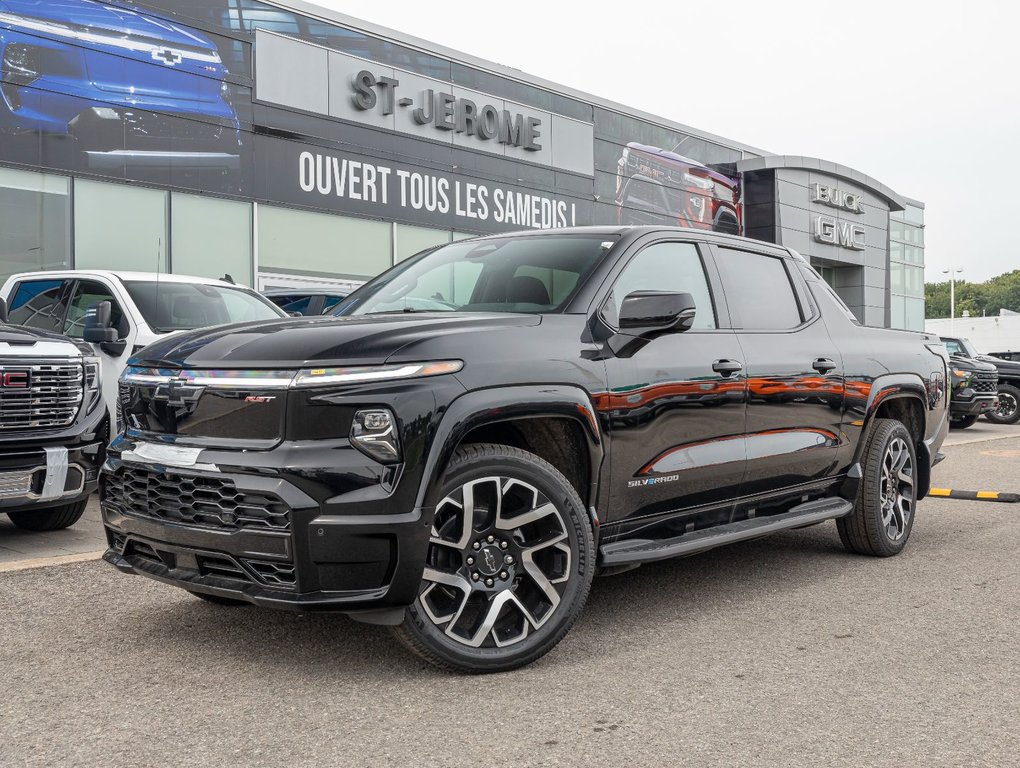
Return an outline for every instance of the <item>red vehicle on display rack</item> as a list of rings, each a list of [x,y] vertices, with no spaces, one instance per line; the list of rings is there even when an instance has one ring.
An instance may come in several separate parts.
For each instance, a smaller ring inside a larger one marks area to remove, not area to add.
[[[652,146],[632,142],[627,144],[617,164],[616,200],[618,223],[626,225],[657,224],[667,220],[680,226],[736,234],[742,232],[740,202],[741,190],[739,178],[729,176],[675,152]]]

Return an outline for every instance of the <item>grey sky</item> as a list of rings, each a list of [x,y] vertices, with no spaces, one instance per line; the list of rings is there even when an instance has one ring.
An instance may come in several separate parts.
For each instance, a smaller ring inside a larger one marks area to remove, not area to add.
[[[1020,149],[1020,45],[1014,35],[1020,12],[1009,2],[962,3],[858,0],[852,4],[797,1],[666,2],[493,4],[450,0],[441,4],[394,0],[371,4],[341,0],[316,0],[319,4],[776,153],[814,156],[846,164],[878,178],[898,192],[926,202],[926,279],[944,280],[942,268],[961,266],[965,280],[980,280],[1020,267],[1020,240],[1009,222],[1020,219]]]

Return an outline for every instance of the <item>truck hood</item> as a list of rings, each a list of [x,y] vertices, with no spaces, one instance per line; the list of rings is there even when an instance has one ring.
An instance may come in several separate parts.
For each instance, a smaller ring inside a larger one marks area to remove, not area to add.
[[[20,326],[0,324],[0,354],[9,354],[30,356],[37,353],[44,348],[51,354],[56,353],[67,355],[82,354],[89,355],[93,354],[91,348],[82,342],[75,341],[65,336],[36,329]]]
[[[498,333],[507,328],[540,325],[541,317],[537,315],[498,313],[415,312],[390,315],[282,319],[277,321],[230,325],[188,332],[155,342],[145,347],[128,364],[152,367],[192,369],[295,369],[309,367],[380,364],[410,344],[419,344],[437,336],[448,337],[459,334]]]
[[[950,355],[950,361],[952,366],[968,371],[987,372],[993,372],[997,370],[995,365],[983,361],[977,358],[973,358],[957,355]]]
[[[135,96],[175,97],[210,101],[219,97],[220,82],[226,73],[215,45],[198,31],[139,12],[87,0],[0,0],[0,26],[9,26],[66,43],[81,49],[91,80],[98,89]],[[204,78],[168,76],[168,72],[200,75]]]
[[[1006,360],[987,355],[978,355],[975,359],[992,365],[1002,374],[1009,374],[1012,376],[1020,376],[1020,362]]]

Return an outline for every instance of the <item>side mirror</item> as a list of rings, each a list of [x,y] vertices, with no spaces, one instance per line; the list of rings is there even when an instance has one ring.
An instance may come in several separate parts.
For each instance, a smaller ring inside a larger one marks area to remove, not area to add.
[[[3,298],[0,298],[0,323],[8,323],[8,306],[6,302]]]
[[[650,336],[667,332],[682,332],[688,330],[693,324],[696,314],[696,307],[693,297],[688,293],[653,291],[637,291],[627,295],[622,302],[619,314],[620,331],[640,336]]]
[[[117,330],[111,327],[111,321],[112,307],[110,301],[104,301],[89,307],[84,318],[83,339],[88,342],[100,344],[118,341]]]

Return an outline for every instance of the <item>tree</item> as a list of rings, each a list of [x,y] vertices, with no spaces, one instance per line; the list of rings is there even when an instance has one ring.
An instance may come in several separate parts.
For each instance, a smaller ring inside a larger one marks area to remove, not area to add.
[[[972,283],[960,280],[956,282],[956,315],[961,316],[966,310],[972,316],[997,315],[1001,309],[1020,312],[1020,268],[1000,275],[982,283]],[[926,318],[930,319],[950,317],[950,282],[925,283]]]

